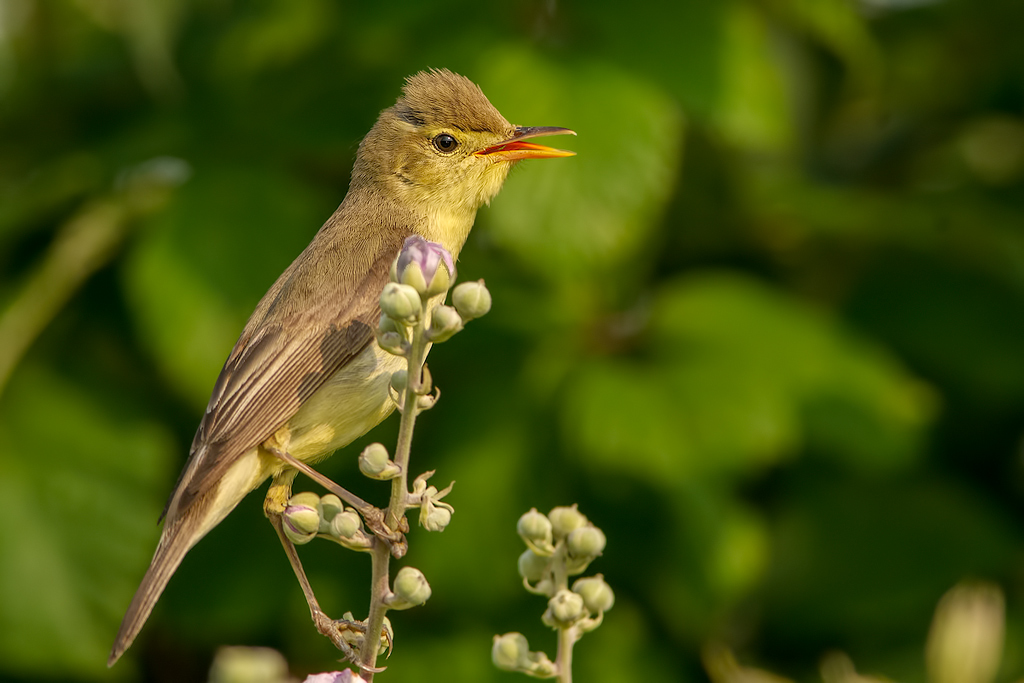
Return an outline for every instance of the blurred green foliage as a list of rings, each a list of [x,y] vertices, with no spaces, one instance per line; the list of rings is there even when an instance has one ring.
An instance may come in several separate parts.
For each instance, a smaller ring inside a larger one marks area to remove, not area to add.
[[[0,680],[204,681],[214,648],[226,643],[281,648],[296,675],[336,668],[332,649],[313,630],[300,592],[254,495],[190,553],[133,650],[112,670],[105,669],[106,650],[157,540],[156,517],[182,463],[217,372],[254,304],[341,200],[357,143],[411,72],[445,66],[473,78],[513,123],[574,127],[575,159],[522,164],[477,225],[459,264],[461,278],[487,278],[494,312],[430,357],[445,399],[419,423],[414,462],[456,482],[454,523],[440,536],[412,532],[410,560],[430,578],[435,594],[426,607],[395,615],[396,652],[381,680],[512,680],[489,665],[490,634],[523,627],[534,647],[553,642],[518,585],[516,520],[524,510],[577,502],[608,535],[610,552],[595,563],[619,597],[604,626],[576,649],[578,680],[702,681],[701,644],[723,641],[743,660],[800,680],[815,680],[819,657],[832,648],[848,652],[860,669],[923,682],[922,647],[935,603],[964,576],[996,580],[1007,594],[1007,641],[1000,681],[1024,677],[1024,460],[1024,42],[1024,5],[1015,0],[688,0],[684,2],[354,3],[331,0],[0,0],[0,502]],[[302,548],[310,577],[329,613],[366,611],[369,562],[324,543]],[[386,493],[356,474],[355,445],[321,468],[375,501]],[[389,420],[370,437],[389,442],[396,426]]]

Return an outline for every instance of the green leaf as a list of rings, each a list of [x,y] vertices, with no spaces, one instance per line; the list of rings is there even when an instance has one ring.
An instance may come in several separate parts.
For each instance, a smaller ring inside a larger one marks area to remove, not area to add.
[[[169,207],[150,223],[127,257],[124,273],[125,291],[142,341],[172,385],[198,408],[206,405],[214,380],[259,298],[300,251],[328,214],[317,215],[317,203],[307,190],[288,177],[268,170],[207,163],[199,164],[195,176],[176,193]]]
[[[689,476],[740,472],[811,449],[855,467],[884,470],[905,467],[918,456],[924,432],[934,413],[930,392],[881,350],[854,335],[831,319],[750,278],[724,272],[696,275],[668,282],[657,295],[652,314],[649,356],[642,360],[606,359],[584,363],[568,387],[562,423],[569,441],[586,454],[585,461],[593,466],[624,470],[662,486],[677,486]]]
[[[733,3],[726,19],[722,46],[722,81],[719,100],[713,114],[713,125],[728,142],[740,148],[756,152],[788,152],[796,141],[794,126],[795,117],[788,91],[780,54],[773,42],[770,29],[762,13],[746,3]]]
[[[503,48],[490,53],[482,60],[481,81],[486,92],[500,93],[493,103],[519,125],[560,125],[574,128],[579,137],[552,138],[546,142],[578,152],[578,157],[527,163],[513,173],[491,211],[484,212],[491,236],[534,271],[566,281],[578,276],[607,273],[638,257],[649,240],[668,201],[681,161],[683,122],[680,110],[664,92],[638,77],[606,64],[586,63],[570,71],[521,48]]]
[[[159,504],[173,458],[173,444],[161,426],[129,416],[116,406],[96,403],[98,398],[40,368],[23,366],[13,377],[0,405],[0,500],[5,501],[6,517],[0,528],[0,547],[6,548],[0,567],[0,659],[5,670],[64,677],[73,674],[97,678],[105,672],[105,660],[121,617],[158,536]]]
[[[859,86],[876,87],[883,66],[881,53],[868,28],[863,11],[858,11],[858,5],[847,0],[771,0],[769,4],[777,13],[824,45],[842,60]]]

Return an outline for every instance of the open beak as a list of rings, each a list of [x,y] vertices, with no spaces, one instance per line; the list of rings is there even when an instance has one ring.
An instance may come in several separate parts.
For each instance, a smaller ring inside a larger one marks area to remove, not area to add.
[[[557,127],[517,127],[514,136],[502,142],[475,152],[475,155],[484,156],[496,161],[514,161],[524,159],[555,158],[573,156],[575,152],[558,149],[525,141],[526,139],[553,135],[577,135],[573,130]]]

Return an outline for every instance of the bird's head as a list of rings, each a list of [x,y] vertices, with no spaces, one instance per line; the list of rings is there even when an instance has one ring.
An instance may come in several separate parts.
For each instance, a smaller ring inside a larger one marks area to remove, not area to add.
[[[523,159],[573,156],[574,152],[560,150],[526,141],[539,136],[576,133],[568,129],[549,127],[521,127],[510,124],[488,100],[479,87],[467,78],[446,70],[430,70],[410,76],[396,104],[382,112],[376,124],[361,143],[353,173],[353,183],[373,183],[411,209],[437,219],[434,223],[458,223],[451,229],[468,232],[475,211],[497,195],[512,165]],[[455,241],[461,246],[463,236],[434,236],[444,242]]]

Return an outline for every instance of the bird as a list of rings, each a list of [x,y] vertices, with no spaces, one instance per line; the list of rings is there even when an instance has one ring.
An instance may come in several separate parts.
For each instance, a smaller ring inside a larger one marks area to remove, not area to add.
[[[572,130],[556,127],[526,127],[509,124],[472,80],[446,69],[431,69],[409,76],[396,103],[382,112],[358,147],[346,196],[304,249],[259,301],[217,378],[185,464],[162,515],[164,523],[154,556],[125,614],[108,659],[111,667],[133,643],[184,556],[249,493],[273,477],[266,510],[279,482],[288,491],[298,468],[303,471],[370,430],[394,410],[388,389],[390,376],[405,361],[383,351],[374,340],[380,314],[379,298],[392,264],[406,239],[415,235],[439,244],[456,259],[473,226],[477,211],[499,192],[511,168],[521,160],[571,156],[575,153],[527,141],[540,136],[574,134]]]

